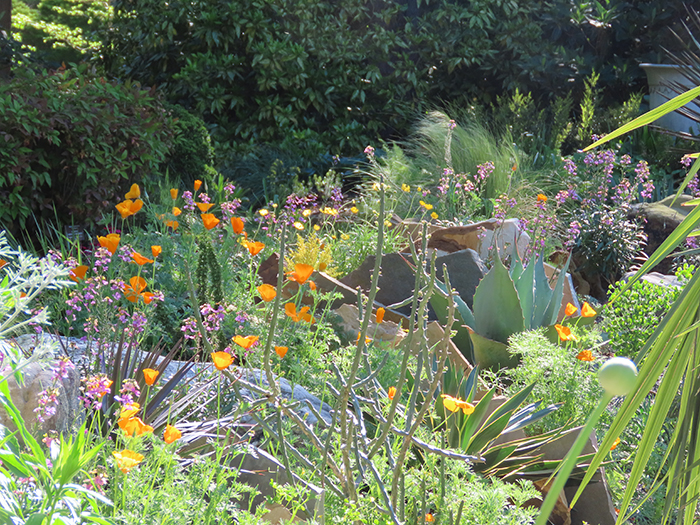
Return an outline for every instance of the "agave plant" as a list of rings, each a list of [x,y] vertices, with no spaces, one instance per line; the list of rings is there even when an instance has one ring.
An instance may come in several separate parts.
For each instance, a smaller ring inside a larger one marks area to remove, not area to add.
[[[562,301],[565,276],[569,262],[562,268],[552,289],[546,274],[542,257],[534,258],[525,266],[517,257],[512,263],[510,270],[506,269],[500,258],[496,255],[493,266],[476,287],[473,304],[473,312],[459,295],[454,296],[457,306],[457,332],[453,340],[468,361],[483,368],[495,368],[516,366],[518,358],[508,352],[507,343],[511,335],[525,330],[553,326],[556,322]],[[431,298],[431,305],[442,323],[446,321],[447,303],[447,289],[443,283],[437,283],[438,288]]]

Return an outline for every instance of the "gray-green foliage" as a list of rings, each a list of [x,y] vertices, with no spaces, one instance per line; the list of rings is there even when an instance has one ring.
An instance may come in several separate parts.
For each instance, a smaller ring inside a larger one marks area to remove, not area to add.
[[[552,343],[546,335],[543,329],[537,329],[514,334],[509,340],[510,350],[522,359],[519,365],[504,372],[506,377],[512,382],[507,389],[508,394],[512,395],[535,380],[535,385],[530,396],[530,401],[541,400],[544,405],[564,403],[559,409],[535,426],[537,430],[546,431],[560,427],[574,420],[583,420],[597,403],[601,390],[597,382],[594,365],[588,362],[583,362],[576,359],[579,349]]]
[[[603,312],[604,319],[602,329],[606,332],[611,350],[617,355],[630,357],[634,357],[645,344],[680,293],[680,289],[675,287],[655,285],[645,280],[640,280],[635,283],[612,303],[606,306]],[[623,288],[624,284],[615,284],[610,289],[611,296]]]

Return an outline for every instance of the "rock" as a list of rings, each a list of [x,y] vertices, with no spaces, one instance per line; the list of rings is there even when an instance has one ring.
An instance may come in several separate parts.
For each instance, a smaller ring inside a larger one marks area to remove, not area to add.
[[[669,206],[673,200],[673,196],[655,203],[645,203],[632,205],[627,218],[640,220],[644,231],[647,236],[647,243],[643,251],[649,256],[657,249],[685,218],[693,207],[681,207],[682,203],[689,201],[691,197],[683,194],[675,203],[673,207]],[[665,274],[671,273],[672,259],[666,258],[653,268],[659,272]]]
[[[587,486],[571,511],[571,525],[582,525],[586,522],[591,524],[604,525],[615,525],[617,515],[605,480],[604,469],[600,468]],[[582,427],[578,427],[566,433],[561,437],[540,447],[534,454],[543,454],[543,460],[559,460],[564,458],[577,438]],[[593,432],[583,450],[581,454],[589,454],[597,452],[597,441]],[[565,494],[570,502],[578,489],[578,485],[566,487]]]
[[[655,285],[668,287],[683,288],[683,286],[675,275],[666,275],[656,272],[649,272],[641,277],[641,279]],[[623,279],[625,282],[635,275],[635,272],[628,272]]]
[[[277,525],[292,523],[306,523],[306,521],[302,520],[298,517],[295,517],[287,508],[282,505],[273,503],[266,503],[265,506],[268,512],[263,515],[261,519],[266,522]]]
[[[558,497],[553,510],[549,517],[549,522],[553,525],[571,525],[572,523],[571,515],[566,496],[565,491],[561,491]],[[553,480],[547,483],[547,478],[544,479],[533,481],[534,486],[542,493],[543,498],[540,502],[533,505],[539,508],[547,495],[552,484]],[[526,506],[530,506],[530,502],[526,502]]]
[[[436,275],[438,279],[444,282],[443,266],[446,266],[450,279],[451,287],[457,291],[471,309],[473,306],[473,299],[476,288],[483,277],[488,271],[477,252],[471,249],[466,249],[451,253],[447,255],[436,258]]]
[[[368,329],[367,336],[376,342],[388,343],[392,347],[398,346],[404,339],[406,335],[400,325],[386,319],[381,323],[377,324],[375,321],[375,313],[373,313],[370,321],[370,325]],[[359,320],[359,312],[357,307],[353,304],[344,304],[332,312],[339,317],[338,328],[342,331],[346,339],[351,342],[355,341],[360,330],[361,324]]]
[[[520,255],[524,255],[530,242],[530,236],[520,228],[518,219],[510,219],[504,220],[490,219],[469,225],[450,227],[435,231],[430,237],[428,247],[451,253],[457,251],[467,249],[475,250],[482,260],[487,260],[492,246],[497,243],[499,253],[503,259],[513,255],[513,246],[517,246],[517,250]]]
[[[378,284],[378,289],[375,300],[384,305],[391,305],[400,302],[413,295],[415,280],[414,264],[411,260],[411,256],[404,254],[395,253],[382,256],[382,268]],[[375,255],[367,257],[360,267],[346,276],[340,281],[351,289],[359,288],[365,291],[369,290],[375,263]],[[406,305],[395,310],[404,315],[410,315],[411,305]]]
[[[20,382],[13,374],[9,377],[7,381],[12,401],[20,413],[27,428],[33,435],[40,437],[49,431],[68,432],[74,430],[75,422],[80,413],[81,409],[78,396],[80,383],[79,373],[74,366],[66,368],[65,377],[54,381],[54,368],[58,368],[59,360],[55,358],[41,359],[36,358],[21,369],[22,378]],[[49,406],[55,407],[55,413],[46,418],[43,422],[39,420],[38,415],[35,411],[39,405],[40,395],[43,391],[50,388],[57,388],[56,403]],[[18,429],[4,408],[0,408],[0,424],[13,431]],[[8,342],[1,342],[4,347],[0,349],[6,356]]]

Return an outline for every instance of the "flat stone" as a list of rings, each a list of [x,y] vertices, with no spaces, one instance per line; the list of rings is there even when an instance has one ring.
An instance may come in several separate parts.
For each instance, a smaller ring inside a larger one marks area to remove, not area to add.
[[[376,311],[371,316],[367,336],[376,342],[386,343],[391,347],[396,347],[403,341],[406,335],[400,325],[385,318],[383,322],[378,324],[376,322]],[[353,304],[343,304],[332,312],[338,316],[339,320],[338,327],[343,333],[344,338],[351,342],[355,341],[360,330],[361,326],[359,318],[359,312],[357,306]]]

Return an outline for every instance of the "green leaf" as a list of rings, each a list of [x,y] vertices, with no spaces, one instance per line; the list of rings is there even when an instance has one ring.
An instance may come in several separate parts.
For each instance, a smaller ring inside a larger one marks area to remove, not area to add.
[[[470,330],[470,335],[473,347],[474,357],[474,364],[483,369],[497,369],[512,367],[517,365],[519,361],[519,356],[509,353],[507,344],[486,338],[475,332]]]
[[[494,264],[490,271],[482,279],[476,289],[474,297],[474,309],[475,331],[483,337],[506,344],[511,334],[524,331],[524,322],[523,313],[515,286],[507,270],[497,255],[494,259]]]

